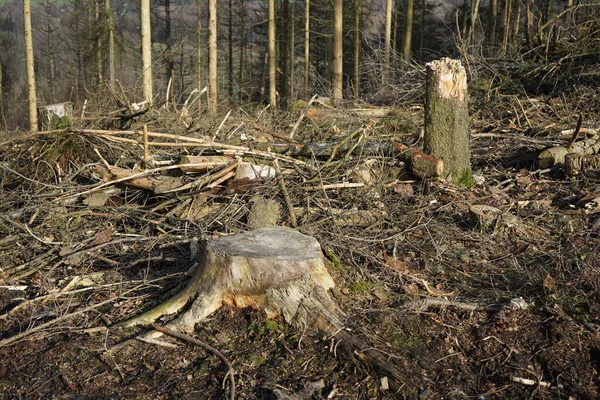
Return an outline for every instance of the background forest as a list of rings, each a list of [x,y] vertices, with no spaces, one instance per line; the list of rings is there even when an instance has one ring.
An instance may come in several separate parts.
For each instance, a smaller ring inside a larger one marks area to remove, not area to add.
[[[363,99],[377,103],[407,100],[394,95],[394,85],[407,84],[407,72],[430,60],[443,56],[498,60],[526,67],[527,63],[544,64],[551,58],[567,55],[565,47],[576,42],[584,43],[577,49],[578,57],[595,55],[597,35],[593,28],[598,9],[586,7],[595,1],[511,0],[474,1],[401,0],[343,0],[343,89],[345,98]],[[84,101],[109,90],[109,86],[117,81],[133,101],[141,99],[140,2],[124,0],[38,0],[32,2],[32,19],[38,106],[71,100],[80,109]],[[283,107],[316,94],[331,95],[334,9],[332,1],[279,1],[275,2],[278,103]],[[181,104],[194,89],[206,87],[208,75],[208,1],[176,0],[151,0],[152,63],[156,104],[166,101],[168,83],[172,78],[172,100]],[[218,73],[219,101],[268,103],[268,1],[226,0],[218,2]],[[12,0],[0,4],[1,126],[5,131],[27,126],[27,108],[22,1]],[[306,43],[306,9],[309,5],[309,39]],[[386,29],[386,9],[391,11]],[[114,59],[114,70],[110,66],[109,59]],[[470,80],[476,72],[470,69]],[[574,61],[573,53],[566,62]]]

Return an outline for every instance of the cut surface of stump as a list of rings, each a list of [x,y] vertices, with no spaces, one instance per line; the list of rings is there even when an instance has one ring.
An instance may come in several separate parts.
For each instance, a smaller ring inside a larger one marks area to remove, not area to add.
[[[177,295],[164,303],[120,325],[127,326],[152,323],[161,316],[178,312],[194,297],[193,302],[183,314],[167,325],[171,329],[190,332],[196,324],[225,304],[241,307],[252,307],[263,310],[270,316],[282,315],[287,322],[329,331],[341,328],[342,313],[326,292],[335,285],[326,268],[325,260],[317,240],[292,229],[281,227],[267,227],[252,231],[214,239],[208,242],[204,259],[186,288]]]

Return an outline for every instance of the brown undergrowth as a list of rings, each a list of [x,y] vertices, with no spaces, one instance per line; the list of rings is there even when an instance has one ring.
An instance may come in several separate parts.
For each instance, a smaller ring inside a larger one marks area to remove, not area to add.
[[[282,320],[267,320],[258,311],[224,308],[196,328],[196,336],[220,350],[235,366],[238,398],[282,398],[280,393],[311,395],[315,398],[598,398],[600,379],[600,234],[593,224],[598,214],[587,215],[578,200],[600,191],[598,182],[584,177],[566,178],[562,170],[539,171],[534,159],[543,147],[571,139],[559,135],[562,130],[574,128],[574,97],[563,96],[556,101],[537,97],[491,96],[484,90],[473,93],[472,165],[479,184],[469,191],[435,180],[414,180],[392,154],[360,152],[365,143],[390,140],[411,145],[418,140],[422,108],[397,106],[384,116],[366,117],[369,111],[336,110],[320,104],[299,123],[294,140],[299,143],[325,143],[343,139],[353,132],[351,148],[331,158],[275,152],[298,121],[298,114],[273,114],[250,108],[213,118],[172,107],[158,108],[136,118],[130,129],[177,135],[159,139],[166,145],[151,148],[153,176],[172,176],[184,185],[204,179],[203,183],[183,190],[158,194],[119,183],[102,182],[93,166],[107,164],[141,172],[145,161],[141,135],[114,133],[120,120],[108,117],[79,120],[70,131],[20,137],[4,136],[1,141],[0,274],[0,387],[3,398],[224,398],[229,392],[223,380],[228,368],[213,354],[183,342],[173,349],[138,341],[114,353],[106,351],[140,331],[89,333],[86,329],[115,324],[157,304],[179,290],[197,264],[207,238],[244,231],[254,196],[277,200],[283,209],[278,224],[291,226],[291,203],[299,230],[320,240],[337,285],[332,295],[347,315],[347,327],[405,373],[396,392],[387,389],[385,380],[360,361],[360,354],[343,354],[331,339],[287,327]],[[211,186],[216,170],[193,176],[164,166],[177,165],[183,155],[217,153],[239,157],[256,164],[273,165],[276,158],[282,171],[283,185],[276,181],[231,184],[233,177]],[[513,217],[514,223],[485,231],[469,222],[469,210],[472,205],[490,205]],[[237,147],[196,146],[181,137]]]

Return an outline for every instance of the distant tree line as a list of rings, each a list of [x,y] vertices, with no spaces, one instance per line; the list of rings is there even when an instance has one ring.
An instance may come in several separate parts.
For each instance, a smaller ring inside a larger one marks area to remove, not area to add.
[[[590,34],[590,51],[597,51],[597,33],[584,26],[577,28],[586,16],[599,14],[598,1],[513,0],[229,0],[13,0],[0,4],[0,128],[8,130],[26,126],[34,117],[27,105],[71,101],[81,108],[84,102],[112,92],[113,97],[152,104],[183,103],[195,89],[202,94],[198,102],[198,112],[215,112],[221,102],[270,104],[273,109],[290,107],[300,99],[307,100],[314,94],[330,96],[337,102],[347,99],[367,99],[383,87],[397,83],[406,68],[443,56],[518,57],[529,54],[546,59],[561,50],[559,44],[567,29],[580,35]],[[29,17],[33,57],[28,68],[25,52]],[[31,71],[29,83],[25,71]]]

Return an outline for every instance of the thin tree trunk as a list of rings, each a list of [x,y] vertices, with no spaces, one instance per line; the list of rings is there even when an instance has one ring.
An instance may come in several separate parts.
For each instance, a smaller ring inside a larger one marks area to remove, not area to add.
[[[148,106],[152,105],[153,101],[152,67],[151,42],[150,0],[141,0],[141,28],[142,50],[142,66],[143,70],[142,74],[143,78],[143,93],[144,99],[148,102]]]
[[[305,97],[308,98],[309,96],[309,87],[310,65],[310,0],[306,0],[305,9],[305,55],[304,59],[305,63],[304,85]]]
[[[202,38],[201,31],[202,25],[201,21],[202,19],[201,4],[202,0],[197,0],[197,30],[196,34],[197,40],[197,54],[196,71],[197,87],[200,92],[203,88],[203,76],[202,72],[203,68],[202,45]],[[198,111],[201,112],[203,111],[203,106],[201,96],[198,99]]]
[[[4,65],[0,64],[0,115],[2,119],[2,125],[4,130],[6,131],[8,130],[6,118],[5,113],[4,101],[4,97],[3,88],[4,90],[3,81],[3,66]]]
[[[209,103],[208,107],[211,114],[216,114],[217,112],[218,81],[217,46],[217,0],[209,0],[209,81],[208,85],[209,87],[208,91]]]
[[[53,104],[55,101],[55,81],[56,77],[55,70],[55,53],[53,37],[53,33],[54,29],[52,26],[52,3],[48,0],[46,0],[47,27],[47,40],[48,52],[49,72],[48,81],[50,96],[50,100]]]
[[[112,11],[111,6],[111,0],[105,0],[105,9],[108,27],[108,53],[109,75],[109,83],[112,88],[115,83],[115,53],[114,30],[114,24]]]
[[[37,105],[36,86],[35,80],[33,47],[32,34],[30,0],[24,0],[23,6],[24,20],[24,32],[26,56],[26,64],[28,88],[29,115],[30,131],[38,131]]]
[[[505,0],[505,5],[503,17],[503,38],[502,51],[504,55],[507,52],[508,48],[509,37],[510,31],[510,21],[512,10],[512,0]]]
[[[283,0],[281,9],[282,13],[281,17],[280,48],[279,56],[282,75],[282,79],[280,81],[280,103],[287,104],[289,99],[288,97],[289,67],[289,49],[290,41],[289,34],[290,36],[289,21],[290,17],[289,12],[289,0]]]
[[[239,60],[238,83],[240,96],[241,98],[241,86],[243,81],[244,59],[245,61],[246,43],[247,34],[246,32],[244,22],[245,24],[245,9],[244,0],[240,0],[240,39]]]
[[[514,9],[515,14],[512,27],[513,43],[513,48],[517,49],[519,44],[519,32],[521,13],[521,5],[519,0],[515,4],[515,11]]]
[[[335,0],[334,7],[334,38],[333,61],[333,98],[335,103],[340,103],[342,99],[343,71],[343,49],[342,45],[343,25],[343,0]]]
[[[295,19],[295,4],[294,0],[291,0],[291,27],[290,60],[290,78],[289,82],[290,96],[291,102],[294,102],[296,93],[295,88],[295,32],[296,28]]]
[[[553,1],[551,0],[546,0],[546,4],[543,13],[543,17],[542,24],[543,24],[547,23],[550,18],[552,13]]]
[[[489,45],[494,46],[496,43],[496,36],[498,12],[498,0],[491,0],[490,3],[488,18],[488,41]]]
[[[534,0],[526,0],[526,15],[525,32],[526,44],[528,48],[533,47],[533,16]]]
[[[360,52],[361,48],[360,35],[361,34],[360,27],[362,7],[362,0],[355,0],[354,5],[355,7],[354,14],[354,78],[353,89],[354,87],[354,95],[357,99],[360,95]]]
[[[276,82],[276,50],[275,27],[275,0],[269,0],[269,30],[268,34],[269,48],[269,98],[271,107],[273,110],[277,109]]]
[[[98,2],[98,0],[94,0],[95,6],[95,21],[97,25],[95,37],[96,56],[97,82],[98,86],[102,84],[104,80],[103,71],[103,64],[102,45],[100,32],[98,28],[101,22],[100,9]]]
[[[170,99],[175,102],[174,93],[174,89],[175,85],[174,78],[174,67],[172,49],[172,38],[171,21],[170,0],[164,0],[165,12],[165,31],[166,53],[166,59],[167,75],[167,82],[170,82],[169,91],[167,101]]]
[[[475,0],[472,4],[471,20],[470,37],[469,35],[470,44],[474,44],[476,42],[477,30],[477,26],[479,15],[480,0]]]
[[[420,20],[421,24],[420,29],[419,52],[419,62],[421,63],[423,62],[424,48],[424,38],[425,22],[426,2],[425,0],[421,0],[421,11]]]
[[[413,16],[414,0],[407,0],[406,9],[406,13],[405,32],[404,36],[403,57],[403,61],[408,64],[411,60],[412,39],[413,21]]]
[[[385,45],[384,61],[382,77],[382,82],[384,83],[389,79],[390,63],[391,37],[392,17],[393,4],[393,0],[386,0],[386,11],[385,34]]]
[[[233,86],[234,82],[233,69],[233,23],[232,0],[228,0],[228,62],[227,66],[228,84],[228,91],[230,102],[233,98]]]

